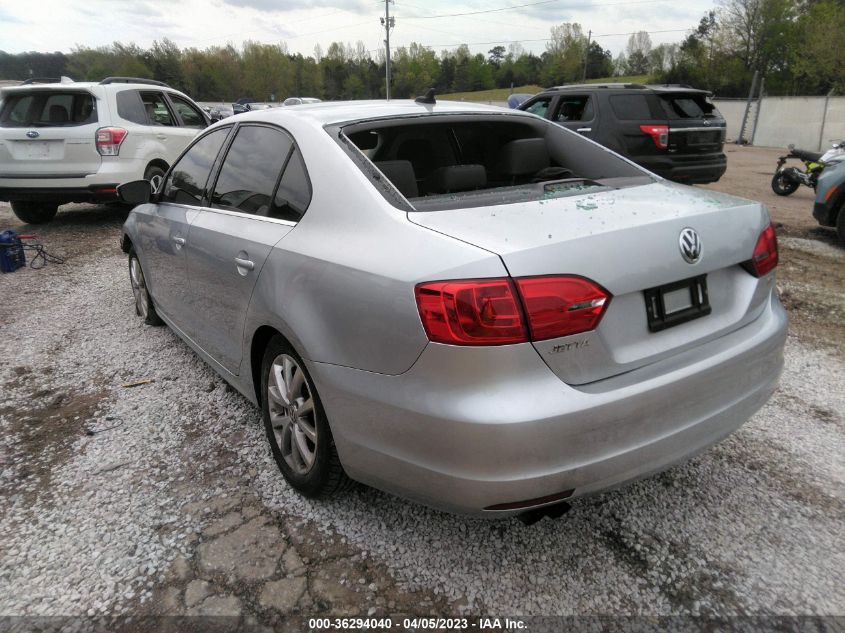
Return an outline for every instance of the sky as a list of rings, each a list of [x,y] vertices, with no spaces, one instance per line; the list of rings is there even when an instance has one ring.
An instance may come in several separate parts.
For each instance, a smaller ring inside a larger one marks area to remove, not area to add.
[[[0,0],[0,49],[13,54],[24,51],[69,51],[76,46],[98,47],[117,41],[148,48],[154,40],[169,38],[182,48],[202,48],[230,43],[238,46],[247,39],[268,43],[286,42],[289,52],[312,56],[318,43],[324,52],[333,41],[355,44],[360,39],[374,57],[383,46],[384,32],[380,22],[386,8],[383,0],[84,0]],[[679,41],[714,4],[712,0],[416,0],[392,0],[389,11],[397,23],[391,33],[391,49],[416,42],[440,51],[467,42],[473,52],[485,53],[495,45],[520,42],[525,50],[542,53],[552,25],[568,22],[579,22],[585,33],[591,29],[599,44],[616,54],[624,49],[630,31],[649,31],[653,44]]]

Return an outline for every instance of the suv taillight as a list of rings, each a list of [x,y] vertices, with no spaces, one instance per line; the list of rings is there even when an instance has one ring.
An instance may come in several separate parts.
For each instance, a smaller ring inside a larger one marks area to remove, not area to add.
[[[641,125],[640,130],[651,137],[655,145],[659,149],[668,149],[668,143],[669,129],[668,125]]]
[[[513,279],[505,278],[447,281],[418,284],[414,290],[422,322],[430,341],[457,345],[499,345],[544,340],[588,331],[597,328],[612,295],[591,281],[577,276],[544,276]]]
[[[119,155],[120,146],[126,137],[128,133],[126,129],[115,127],[105,127],[97,129],[95,137],[97,150],[101,156],[115,156]]]
[[[770,224],[759,236],[754,249],[752,257],[745,265],[746,269],[756,277],[762,277],[771,271],[777,266],[779,258],[776,234],[774,227]]]

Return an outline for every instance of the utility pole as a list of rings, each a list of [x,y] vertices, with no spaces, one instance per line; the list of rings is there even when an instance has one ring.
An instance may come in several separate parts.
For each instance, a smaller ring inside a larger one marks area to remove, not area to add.
[[[385,29],[386,61],[386,99],[390,101],[390,80],[391,72],[390,67],[391,63],[390,50],[390,29],[394,27],[395,23],[395,19],[389,15],[389,3],[394,0],[385,0],[385,16],[380,20]]]
[[[584,66],[583,77],[583,81],[586,81],[587,69],[589,57],[589,51],[591,39],[591,30],[589,30],[588,35],[587,44],[585,52]]]

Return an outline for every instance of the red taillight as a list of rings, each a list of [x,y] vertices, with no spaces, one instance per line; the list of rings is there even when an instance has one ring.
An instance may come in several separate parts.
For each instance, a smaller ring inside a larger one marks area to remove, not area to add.
[[[609,302],[610,294],[596,284],[585,278],[573,276],[524,277],[516,280],[527,316],[532,340],[537,341],[575,334],[595,329],[603,316]]]
[[[610,300],[610,294],[589,280],[572,276],[521,277],[515,280],[504,278],[434,282],[419,284],[414,290],[423,325],[430,340],[436,342],[459,345],[498,345],[550,339],[596,329]]]
[[[651,137],[657,148],[662,149],[668,149],[668,143],[669,129],[668,125],[641,125],[640,130]]]
[[[753,252],[752,258],[747,264],[747,268],[755,277],[762,277],[771,271],[777,266],[779,257],[776,233],[774,227],[770,224],[759,236]]]
[[[460,345],[493,345],[523,342],[527,340],[527,334],[512,283],[508,278],[435,282],[418,285],[415,290],[417,302],[424,328],[431,341]]]
[[[126,129],[115,127],[104,127],[98,129],[95,137],[97,150],[101,156],[118,156],[121,145],[128,133]]]

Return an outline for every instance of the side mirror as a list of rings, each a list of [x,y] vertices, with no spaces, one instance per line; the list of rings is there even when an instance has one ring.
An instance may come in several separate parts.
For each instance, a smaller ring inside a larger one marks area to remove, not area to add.
[[[123,202],[134,205],[144,204],[149,202],[152,196],[152,184],[147,180],[137,180],[122,184],[117,187],[118,198]]]

